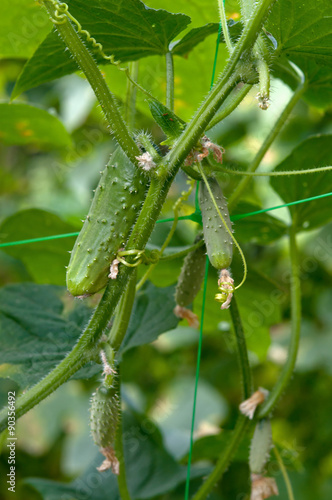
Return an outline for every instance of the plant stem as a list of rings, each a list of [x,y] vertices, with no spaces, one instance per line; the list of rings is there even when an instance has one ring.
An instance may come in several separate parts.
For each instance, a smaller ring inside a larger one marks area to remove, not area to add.
[[[131,500],[131,498],[127,485],[126,473],[123,440],[124,433],[123,428],[122,411],[120,411],[118,425],[115,442],[115,448],[116,456],[119,462],[119,474],[117,478],[118,482],[118,486],[121,500]],[[120,408],[121,410],[121,403],[122,399],[121,394],[121,383],[120,372],[118,372],[119,394],[119,398]]]
[[[255,172],[259,166],[263,158],[285,123],[296,104],[302,96],[306,88],[305,82],[302,82],[294,93],[266,138],[260,148],[258,152],[249,166],[247,172]],[[240,181],[227,202],[230,210],[234,208],[251,180],[249,176]]]
[[[127,124],[128,129],[132,132],[135,126],[136,104],[137,87],[129,80],[127,82],[127,89],[125,107],[125,120]],[[138,77],[139,61],[129,62],[129,73],[132,80],[137,81]]]
[[[230,440],[226,448],[222,450],[222,454],[217,462],[215,467],[208,477],[194,496],[192,500],[202,500],[206,499],[211,492],[215,485],[221,478],[223,474],[227,468],[232,458],[240,443],[247,428],[249,427],[250,423],[249,419],[243,415],[239,414],[238,418]]]
[[[293,373],[296,361],[300,337],[301,325],[301,292],[299,272],[300,272],[296,236],[295,221],[290,228],[289,235],[291,270],[290,296],[291,298],[291,336],[287,360],[284,365],[278,380],[269,395],[267,399],[260,408],[258,414],[258,418],[266,418],[275,407],[290,381]]]
[[[245,416],[240,414],[238,418],[231,438],[225,450],[224,449],[214,469],[193,498],[193,500],[202,500],[206,498],[213,488],[216,483],[220,480],[237,448],[250,422]],[[253,383],[251,370],[249,364],[248,355],[244,332],[235,297],[233,296],[230,308],[230,312],[233,324],[237,347],[239,365],[242,377],[244,398],[248,398],[252,394],[253,388]]]
[[[273,450],[277,460],[280,469],[285,483],[288,496],[288,500],[295,500],[293,492],[291,483],[286,469],[276,445],[274,445]]]
[[[189,153],[194,144],[195,145],[214,115],[231,91],[242,78],[242,75],[251,70],[251,66],[247,65],[243,62],[252,47],[265,20],[268,15],[268,12],[276,0],[262,0],[257,6],[252,16],[246,25],[239,40],[234,48],[232,55],[220,77],[201,105],[188,125],[166,157],[168,163],[169,171],[181,164]]]
[[[119,273],[116,280],[110,280],[102,297],[88,325],[76,345],[63,361],[43,379],[28,391],[18,398],[16,404],[16,418],[20,417],[53,392],[89,361],[94,358],[97,353],[97,344],[121,296],[130,276],[135,269],[120,265]],[[144,248],[160,212],[173,179],[171,175],[165,180],[152,180],[147,197],[127,245],[127,249]],[[7,407],[0,411],[0,432],[7,427]]]
[[[114,322],[108,337],[109,337],[109,343],[116,353],[119,349],[126,333],[129,324],[131,313],[133,307],[135,296],[135,288],[137,277],[137,268],[135,268],[130,276],[125,290],[122,296],[118,306],[118,311]]]
[[[166,55],[166,107],[167,107],[172,111],[174,111],[174,66],[173,55],[171,52],[167,52]]]
[[[62,39],[72,55],[79,67],[83,72],[91,86],[99,102],[112,131],[116,139],[122,148],[133,163],[137,164],[136,156],[140,154],[139,149],[130,135],[117,107],[113,95],[107,85],[97,65],[89,51],[85,46],[71,22],[66,15],[64,23],[56,23],[55,25],[59,35]],[[50,0],[42,0],[50,16],[53,21],[57,19],[57,13],[55,5]]]
[[[233,112],[246,96],[252,87],[252,84],[243,84],[240,89],[234,91],[224,104],[222,108],[214,117],[210,122],[207,128],[208,131],[213,127],[219,123],[230,114]]]
[[[178,252],[175,252],[168,255],[162,256],[159,260],[163,262],[165,261],[169,261],[185,257],[187,254],[195,250],[204,244],[204,240],[203,239],[185,249]]]
[[[248,354],[244,332],[241,319],[238,308],[235,296],[233,296],[231,303],[229,308],[232,320],[235,336],[237,341],[238,359],[241,373],[242,377],[243,391],[243,399],[248,399],[251,395],[253,391],[253,382],[252,375],[249,363]]]
[[[227,22],[224,4],[224,0],[218,0],[218,5],[220,20],[222,28],[224,38],[229,54],[231,54],[233,50],[233,46],[232,42],[230,38]]]

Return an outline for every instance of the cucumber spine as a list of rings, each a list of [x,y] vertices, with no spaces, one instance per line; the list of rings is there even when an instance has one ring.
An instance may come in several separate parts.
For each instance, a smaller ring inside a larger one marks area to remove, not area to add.
[[[76,240],[67,270],[67,287],[70,293],[75,296],[83,296],[90,295],[99,291],[107,284],[110,266],[120,248],[124,248],[144,200],[147,186],[147,180],[142,173],[128,158],[119,146],[112,155],[108,164],[102,174],[87,216],[80,233]]]
[[[219,270],[225,269],[231,265],[233,253],[233,241],[231,236],[225,227],[213,203],[208,190],[204,182],[200,182],[199,191],[199,200],[202,216],[204,238],[209,259],[212,266]],[[211,177],[207,180],[214,197],[217,205],[225,221],[230,232],[232,232],[232,224],[230,220],[227,204],[220,185],[217,179]]]

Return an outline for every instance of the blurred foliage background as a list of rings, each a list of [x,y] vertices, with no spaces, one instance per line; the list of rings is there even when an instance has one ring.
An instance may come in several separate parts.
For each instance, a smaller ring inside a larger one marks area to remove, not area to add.
[[[27,129],[19,109],[16,117],[0,110],[0,242],[79,231],[100,173],[115,145],[88,83],[77,73],[27,91],[16,100],[42,108],[58,119],[56,123],[37,115],[34,130]],[[331,312],[332,228],[331,224],[300,234],[303,317],[302,341],[295,375],[272,418],[273,435],[291,479],[295,498],[303,500],[326,500],[332,497],[332,316]],[[248,281],[238,295],[257,387],[272,388],[286,353],[289,332],[288,257],[285,225],[290,221],[287,209],[281,209],[256,220],[248,218],[235,224],[235,233],[244,250],[249,268]],[[72,380],[17,422],[17,473],[19,497],[27,500],[60,498],[55,482],[52,488],[26,479],[34,477],[66,483],[84,474],[98,452],[89,435],[88,418],[89,397],[99,381],[97,374],[88,380]],[[166,450],[171,457],[185,465],[188,452],[198,333],[181,323],[176,329],[164,334],[151,344],[134,348],[124,354],[122,368],[126,405],[151,418],[159,428]],[[241,398],[240,381],[228,312],[221,312],[214,300],[216,274],[210,269],[195,436],[194,460],[208,467],[218,456],[227,433],[233,428]],[[291,89],[273,77],[271,106],[265,113],[257,108],[254,88],[236,111],[213,130],[213,136],[226,150],[225,163],[243,168],[248,164],[291,95]],[[5,248],[0,251],[0,285],[31,282],[41,285],[65,285],[65,269],[74,237],[65,239]],[[187,121],[209,89],[215,48],[215,35],[211,35],[186,57],[175,59],[175,111]],[[262,162],[262,170],[271,169],[290,153],[297,144],[314,134],[332,134],[332,108],[320,109],[301,101]],[[17,42],[17,53],[0,54],[0,95],[3,102],[8,102],[15,82],[25,62],[49,30],[49,22],[45,19],[32,31],[28,12],[15,34],[26,39],[24,48]],[[224,478],[211,495],[210,499],[243,500],[249,492],[247,459],[249,439],[245,439]],[[141,59],[138,81],[163,101],[165,91],[165,64],[162,58],[155,56]],[[237,213],[248,211],[251,206],[268,207],[283,203],[265,177],[251,184]],[[216,7],[203,6],[198,1],[168,0],[166,9],[175,12],[184,12],[191,16],[193,27],[217,20]],[[151,280],[157,287],[174,285],[180,270],[181,260],[158,265]],[[136,128],[151,131],[157,144],[162,138],[161,132],[151,119],[145,97],[138,94]],[[125,96],[125,76],[113,67],[104,66],[105,76],[121,107]],[[172,242],[174,246],[190,244],[197,229],[193,222],[180,222]],[[1,389],[1,406],[5,405],[8,390],[20,390],[14,376],[8,379],[8,364],[0,365]],[[163,214],[172,216],[172,204],[185,186],[186,176],[179,172]],[[288,496],[273,454],[267,470],[276,477],[282,500]],[[169,495],[149,495],[167,500],[183,498],[184,482],[183,476]],[[169,224],[159,224],[150,241],[159,246],[167,235]],[[229,195],[239,177],[225,176],[224,189]],[[228,16],[238,19],[238,3],[229,1],[227,5]],[[0,459],[0,477],[7,475],[7,458],[5,450]],[[219,71],[227,59],[225,49],[221,44],[218,62]],[[166,8],[161,0],[147,0],[148,6]],[[3,481],[0,487],[2,498],[12,498]],[[233,271],[237,278],[241,275],[241,264],[235,259]],[[193,307],[200,315],[202,299],[199,295]],[[183,212],[192,212],[193,198]]]

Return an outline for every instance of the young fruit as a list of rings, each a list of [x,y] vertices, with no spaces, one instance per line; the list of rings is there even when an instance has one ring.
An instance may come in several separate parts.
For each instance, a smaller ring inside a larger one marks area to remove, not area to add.
[[[205,245],[201,245],[201,246],[192,251],[185,257],[176,288],[175,297],[176,304],[182,307],[186,307],[191,304],[200,290],[204,277],[205,273],[206,253],[206,249]],[[195,244],[202,239],[202,236],[198,236],[195,241]]]
[[[257,422],[251,443],[250,454],[249,460],[250,472],[256,474],[261,474],[264,470],[265,465],[269,458],[272,445],[272,434],[271,423],[269,419],[264,419]]]
[[[110,266],[120,248],[124,248],[133,225],[137,217],[145,195],[147,181],[141,171],[129,160],[119,146],[112,155],[110,161],[102,174],[88,214],[73,249],[67,271],[67,287],[70,293],[75,296],[82,296],[96,293],[107,284]]]
[[[120,406],[117,390],[115,387],[107,387],[102,384],[92,396],[90,410],[90,425],[92,436],[96,445],[98,446],[105,459],[101,465],[96,469],[101,472],[112,468],[113,473],[119,474],[119,462],[114,449],[118,423],[119,422]]]
[[[230,266],[232,260],[233,250],[233,242],[231,236],[226,229],[213,203],[209,192],[204,182],[200,182],[199,191],[199,199],[202,216],[204,238],[210,263],[217,269],[221,270]],[[218,182],[215,178],[209,178],[208,182],[217,205],[230,231],[232,231],[230,219],[226,201],[224,197],[220,186]]]
[[[96,445],[101,448],[105,448],[109,446],[113,446],[116,434],[119,412],[119,400],[116,389],[114,387],[108,388],[104,386],[100,386],[92,396],[90,410],[90,425],[92,436]]]

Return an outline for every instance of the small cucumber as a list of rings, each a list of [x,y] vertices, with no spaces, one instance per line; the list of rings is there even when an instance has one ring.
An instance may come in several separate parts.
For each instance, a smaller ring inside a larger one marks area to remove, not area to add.
[[[212,266],[219,270],[224,269],[230,266],[232,260],[233,250],[233,242],[231,236],[227,231],[212,201],[208,190],[204,182],[200,182],[199,191],[199,201],[202,215],[203,227],[203,233],[209,259]],[[215,199],[218,207],[230,231],[232,230],[227,204],[218,181],[214,178],[209,178],[208,182]]]
[[[265,466],[269,458],[272,445],[272,434],[271,423],[269,419],[265,419],[259,421],[256,426],[252,439],[251,443],[250,454],[249,460],[250,472],[254,474],[262,474]]]
[[[137,217],[145,196],[147,180],[138,168],[129,160],[119,146],[113,153],[109,162],[102,174],[88,214],[73,249],[67,271],[67,287],[70,293],[75,296],[82,296],[96,293],[107,284],[110,265],[120,248],[124,248],[133,225]]]
[[[96,445],[102,448],[112,447],[114,443],[116,434],[120,409],[119,406],[119,400],[116,389],[114,387],[108,388],[104,386],[100,386],[92,396],[90,408],[90,425],[92,436]]]
[[[186,307],[191,304],[200,290],[205,274],[206,252],[205,245],[202,245],[191,252],[185,257],[176,288],[175,297],[176,304],[182,307]],[[203,237],[199,235],[194,242],[198,242]]]
[[[148,104],[152,115],[156,122],[167,136],[167,140],[162,143],[167,145],[172,146],[175,141],[182,133],[186,126],[186,123],[181,119],[173,112],[168,108],[158,101],[154,100],[150,100]]]

